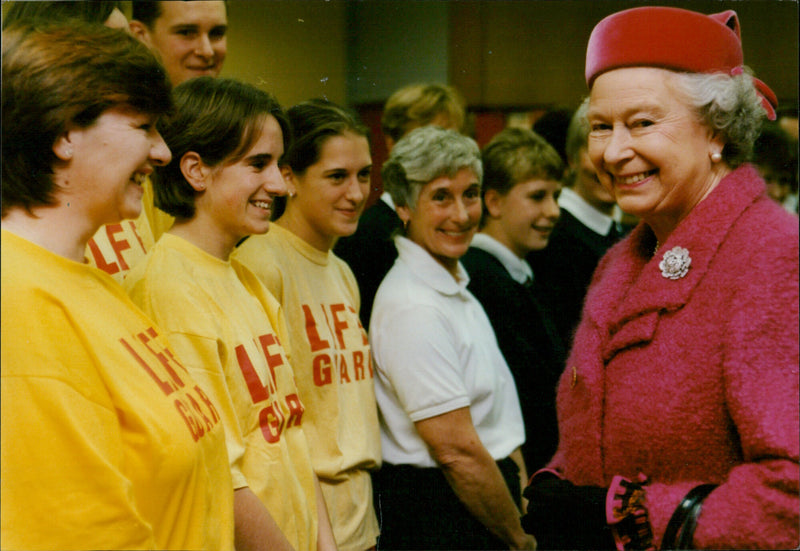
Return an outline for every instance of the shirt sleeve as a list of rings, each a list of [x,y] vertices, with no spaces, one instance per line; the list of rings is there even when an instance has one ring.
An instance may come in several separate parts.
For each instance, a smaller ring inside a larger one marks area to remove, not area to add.
[[[203,305],[201,297],[190,295],[194,291],[184,286],[163,286],[164,278],[160,278],[161,272],[155,272],[156,276],[151,279],[143,278],[134,283],[128,282],[127,290],[133,301],[165,331],[177,357],[200,386],[216,404],[224,427],[234,490],[248,485],[240,469],[245,450],[244,439],[234,405],[234,401],[229,391],[222,362],[220,346],[214,336],[214,314],[208,305]]]
[[[463,362],[460,358],[453,330],[444,315],[433,307],[416,305],[412,308],[406,307],[400,308],[386,322],[381,329],[387,336],[381,339],[380,361],[378,366],[392,386],[400,404],[413,422],[419,421],[471,405],[464,381]]]
[[[247,246],[237,249],[232,256],[232,263],[240,277],[244,277],[243,272],[253,273],[257,278],[276,299],[283,301],[283,274],[281,268],[281,258],[275,258],[274,244],[257,238],[267,236],[253,236],[245,242]]]
[[[241,469],[245,450],[245,444],[242,430],[220,359],[219,347],[215,339],[179,332],[172,332],[167,335],[176,354],[195,380],[216,405],[224,427],[234,489],[249,486]]]

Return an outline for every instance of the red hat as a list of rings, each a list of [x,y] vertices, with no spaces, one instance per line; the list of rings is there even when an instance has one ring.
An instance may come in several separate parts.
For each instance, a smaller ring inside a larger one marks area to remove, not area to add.
[[[736,12],[729,10],[717,14],[707,15],[679,8],[665,7],[638,7],[615,13],[605,18],[596,25],[590,37],[587,49],[585,76],[589,88],[599,74],[616,68],[641,66],[658,67],[682,72],[740,74],[743,70],[743,57],[739,22]],[[760,80],[753,78],[754,84],[770,120],[774,120],[777,98],[770,88]]]

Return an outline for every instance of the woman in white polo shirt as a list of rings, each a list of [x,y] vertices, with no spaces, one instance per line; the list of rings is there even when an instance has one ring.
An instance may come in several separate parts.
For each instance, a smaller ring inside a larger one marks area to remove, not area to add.
[[[526,477],[519,449],[524,440],[524,429],[514,382],[483,308],[467,289],[468,277],[459,261],[470,245],[481,215],[481,160],[476,142],[455,132],[434,127],[415,129],[396,144],[381,173],[403,224],[402,235],[395,238],[399,257],[378,290],[371,319],[370,338],[376,366],[376,395],[379,404],[384,465],[373,479],[382,521],[379,549],[465,549],[532,548],[536,541],[524,533],[519,522],[520,479]]]

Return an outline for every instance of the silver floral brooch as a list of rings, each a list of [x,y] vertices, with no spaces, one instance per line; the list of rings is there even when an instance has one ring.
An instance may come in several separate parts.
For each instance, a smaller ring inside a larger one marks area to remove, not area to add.
[[[691,258],[687,249],[677,246],[664,253],[663,257],[659,265],[663,277],[675,280],[682,278],[686,275],[691,264]]]

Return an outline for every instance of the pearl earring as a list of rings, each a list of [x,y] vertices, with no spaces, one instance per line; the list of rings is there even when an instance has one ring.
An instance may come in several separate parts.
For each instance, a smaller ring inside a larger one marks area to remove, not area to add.
[[[71,158],[73,154],[73,152],[72,148],[66,148],[64,153],[67,158]]]
[[[717,163],[721,161],[722,160],[722,156],[720,152],[713,152],[710,157],[712,161],[712,162]]]

